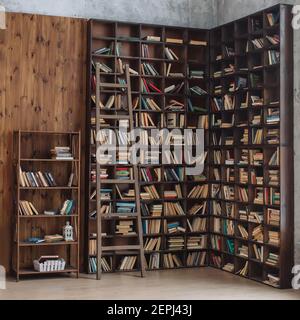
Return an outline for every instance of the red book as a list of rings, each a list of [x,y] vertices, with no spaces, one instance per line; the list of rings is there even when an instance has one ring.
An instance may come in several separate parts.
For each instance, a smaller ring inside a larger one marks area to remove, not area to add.
[[[151,173],[149,169],[150,168],[147,168],[146,173],[149,180],[151,183],[153,181]]]
[[[150,91],[149,88],[145,79],[142,79],[146,90],[149,94]]]
[[[150,82],[148,83],[151,88],[155,91],[159,93],[162,93],[162,91],[156,87],[153,83]]]

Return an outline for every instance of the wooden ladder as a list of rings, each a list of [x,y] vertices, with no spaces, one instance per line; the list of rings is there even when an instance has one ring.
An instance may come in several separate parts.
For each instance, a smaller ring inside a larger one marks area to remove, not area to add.
[[[127,63],[125,66],[126,84],[110,83],[100,83],[100,68],[98,64],[96,64],[96,134],[101,128],[101,124],[100,119],[115,120],[129,120],[129,132],[134,128],[131,88],[129,66]],[[128,214],[128,218],[138,221],[136,225],[138,234],[138,244],[134,245],[106,246],[102,246],[102,219],[105,219],[100,215],[101,207],[101,196],[100,198],[101,183],[100,175],[101,165],[97,160],[96,165],[96,186],[97,216],[97,279],[100,280],[102,273],[101,261],[103,253],[112,252],[122,252],[131,254],[135,252],[139,253],[140,268],[141,276],[144,277],[145,273],[145,266],[143,240],[143,235],[141,214],[139,180],[137,165],[132,165],[133,169],[133,180],[108,180],[102,181],[106,184],[116,185],[117,184],[134,184],[135,195],[136,213],[132,214]],[[101,114],[100,101],[101,88],[110,89],[117,89],[126,91],[127,97],[128,114],[112,115],[105,115]],[[113,213],[108,216],[117,220],[125,217],[117,214],[117,213]],[[97,150],[101,144],[97,139],[96,144]]]

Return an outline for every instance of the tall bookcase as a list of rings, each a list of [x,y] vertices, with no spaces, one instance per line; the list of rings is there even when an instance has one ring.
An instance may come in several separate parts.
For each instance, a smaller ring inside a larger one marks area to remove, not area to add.
[[[87,128],[87,143],[90,147],[86,157],[86,187],[88,191],[85,214],[87,223],[86,239],[87,271],[90,254],[90,235],[96,236],[96,223],[88,216],[95,208],[95,201],[89,199],[94,189],[90,173],[95,167],[95,147],[92,143],[95,113],[94,92],[94,71],[92,63],[102,63],[107,70],[101,74],[102,81],[116,83],[122,75],[119,59],[132,68],[131,83],[135,117],[135,126],[148,130],[154,128],[204,128],[206,155],[203,175],[197,177],[193,180],[184,174],[187,165],[139,165],[144,234],[145,254],[148,270],[205,266],[212,266],[255,280],[283,288],[289,287],[293,262],[293,53],[293,32],[291,28],[291,7],[287,5],[278,5],[217,28],[208,30],[97,20],[90,20],[88,31]],[[193,187],[207,186],[209,192],[196,200],[189,197]],[[170,206],[178,202],[185,215],[170,215]],[[169,234],[167,224],[177,223],[183,228],[180,233]],[[155,187],[158,197],[143,197],[146,187]],[[179,236],[183,246],[170,250],[171,240]],[[148,251],[149,240],[160,238],[160,245]],[[169,197],[176,185],[180,186],[182,196]],[[182,82],[182,88],[177,92],[165,92],[173,83],[178,89]],[[104,106],[113,92],[102,92]],[[183,104],[183,109],[171,108],[172,100]],[[173,61],[166,54],[166,48],[173,50]],[[102,48],[112,48],[104,54],[95,51]],[[116,262],[110,271],[116,271],[119,260],[114,258]],[[194,93],[197,86],[207,92]],[[193,233],[189,224],[196,227]],[[172,39],[182,40],[172,44]],[[149,70],[149,63],[156,71]],[[115,239],[113,229],[110,238]]]
[[[80,132],[52,132],[30,131],[15,131],[14,136],[15,199],[14,242],[13,268],[19,281],[19,277],[65,273],[79,275],[80,205]],[[33,262],[41,257],[57,256],[65,261],[65,268],[60,270],[47,269],[40,272],[34,269]],[[73,228],[73,241],[66,241],[62,238],[58,241],[31,241],[30,239],[42,239],[50,235],[63,235],[63,228],[68,221]],[[51,150],[56,147],[69,147],[70,159],[64,158],[59,159],[55,156],[51,156]],[[69,207],[62,208],[68,200]],[[72,182],[69,178],[73,174]],[[52,214],[46,213],[51,210]]]
[[[131,77],[132,98],[134,103],[134,114],[135,126],[147,130],[168,128],[182,130],[187,127],[197,128],[199,117],[208,116],[209,102],[208,86],[209,66],[209,32],[205,30],[192,29],[141,24],[136,24],[91,20],[89,24],[89,62],[87,124],[88,135],[87,142],[91,151],[87,156],[87,164],[86,185],[90,196],[94,189],[90,177],[90,173],[95,166],[95,146],[91,142],[91,136],[90,132],[95,126],[91,120],[95,114],[95,105],[92,97],[95,88],[93,84],[94,70],[92,63],[105,63],[112,71],[100,74],[102,82],[117,82],[122,76],[119,59],[121,59],[123,65],[129,64],[130,68],[136,71]],[[143,215],[142,220],[144,232],[145,254],[148,270],[158,269],[187,267],[207,265],[206,252],[207,252],[208,206],[206,199],[189,199],[188,195],[194,187],[200,184],[208,188],[208,180],[202,176],[196,181],[185,176],[184,171],[187,165],[153,165],[147,164],[139,166],[141,193],[141,202]],[[90,219],[89,214],[95,210],[95,203],[87,197],[86,210],[88,229],[88,244],[96,231],[95,220]],[[203,205],[206,202],[206,207],[201,214],[189,215],[171,215],[169,206],[180,205],[183,212],[190,211],[196,205]],[[177,223],[187,231],[169,234],[167,224]],[[119,48],[107,54],[96,54],[95,50],[104,47],[108,48],[112,45]],[[148,199],[142,195],[150,188],[156,188],[157,196],[153,199]],[[181,190],[181,195],[169,198],[165,196],[165,192],[174,191],[177,184]],[[188,88],[198,86],[207,91],[202,95],[192,94]],[[179,248],[171,249],[170,245],[178,236],[182,242]],[[165,53],[166,48],[171,49],[178,58],[168,59]],[[165,89],[173,85],[181,87],[180,92],[165,92]],[[150,98],[159,107],[155,110],[145,107]],[[113,92],[102,92],[101,96],[104,105]],[[144,82],[153,84],[158,90],[145,91]],[[172,170],[179,176],[179,182],[174,178],[164,178]],[[173,99],[183,106],[177,110],[170,108]],[[196,226],[194,232],[188,229],[187,219]],[[149,64],[154,67],[157,73],[153,74],[146,69]],[[158,241],[161,245],[155,245],[155,250],[148,241]],[[201,71],[199,76],[195,75],[190,71]],[[110,271],[114,271],[119,267],[115,264]],[[197,244],[195,249],[191,246],[193,241]],[[150,116],[153,123],[144,118]],[[172,39],[177,39],[179,43],[173,43]],[[108,128],[115,128],[113,124],[109,124]],[[88,256],[93,253],[87,248]],[[208,118],[206,118],[206,128],[208,129]],[[109,236],[115,238],[114,231]],[[113,190],[113,199],[117,194]],[[150,40],[149,36],[158,38]],[[170,64],[170,72],[167,71]],[[169,120],[169,125],[165,122]],[[161,154],[159,158],[161,164]]]
[[[211,89],[212,101],[210,133],[216,137],[216,144],[211,139],[210,171],[218,170],[220,174],[220,181],[214,181],[212,187],[216,192],[211,200],[211,216],[210,225],[211,245],[210,265],[238,274],[248,278],[283,288],[291,287],[291,272],[293,264],[293,130],[293,33],[291,25],[291,6],[279,5],[265,10],[215,29],[211,31]],[[225,98],[234,102],[231,110],[217,109],[214,101]],[[214,155],[220,155],[220,160],[214,161]]]

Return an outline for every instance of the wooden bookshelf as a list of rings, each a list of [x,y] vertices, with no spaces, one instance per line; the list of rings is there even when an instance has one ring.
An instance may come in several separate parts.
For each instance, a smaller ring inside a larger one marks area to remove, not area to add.
[[[217,28],[211,31],[211,91],[212,99],[224,99],[226,95],[235,99],[235,106],[230,110],[212,108],[210,115],[210,134],[217,137],[217,142],[221,137],[221,144],[216,147],[211,139],[212,150],[221,161],[214,162],[214,154],[210,153],[210,168],[211,178],[215,180],[213,173],[215,169],[220,171],[220,181],[213,181],[216,190],[220,190],[211,201],[210,235],[211,239],[210,265],[234,273],[238,273],[247,278],[261,282],[267,281],[269,274],[278,278],[277,283],[270,283],[281,288],[291,287],[293,260],[293,118],[293,31],[291,27],[291,7],[287,5],[279,5]],[[268,209],[279,213],[278,223],[268,219]],[[280,61],[271,61],[268,54],[271,50],[280,54]],[[274,203],[268,199],[272,190],[280,195]],[[248,215],[252,212],[260,213],[262,221],[260,222]],[[269,253],[277,255],[279,262],[270,264]],[[280,43],[272,44],[266,37],[280,37]],[[278,162],[270,163],[271,156],[278,150]],[[273,26],[268,22],[271,15],[278,18]],[[246,80],[246,84],[237,89],[240,77]],[[211,206],[213,202],[218,203],[221,209],[220,213]],[[270,241],[270,235],[280,238],[279,243]],[[263,39],[263,46],[255,46],[256,39]],[[232,122],[233,126],[223,128],[220,124]],[[254,106],[251,96],[260,97],[255,99]],[[232,145],[225,144],[232,138]],[[230,73],[230,64],[235,67]],[[230,188],[234,194],[230,198]],[[240,219],[241,212],[244,219]],[[243,270],[246,264],[247,270]]]
[[[88,47],[89,51],[88,56],[89,66],[87,104],[87,145],[91,146],[87,156],[86,187],[89,192],[86,203],[87,222],[88,226],[87,237],[87,243],[89,243],[90,235],[96,231],[96,222],[88,218],[89,213],[95,210],[96,202],[88,198],[96,187],[90,180],[90,173],[95,167],[95,160],[91,156],[95,151],[95,147],[91,142],[90,128],[95,128],[91,122],[91,118],[95,116],[95,105],[91,98],[94,93],[92,82],[94,72],[91,61],[105,63],[112,71],[108,73],[101,73],[101,82],[116,83],[121,74],[117,59],[121,59],[123,64],[128,64],[136,73],[131,75],[131,87],[133,104],[138,100],[134,113],[135,126],[147,130],[168,128],[162,119],[170,119],[174,122],[170,129],[177,129],[182,130],[189,126],[198,129],[198,116],[208,115],[209,103],[209,32],[204,30],[143,24],[137,24],[96,20],[90,20],[89,25]],[[194,205],[198,203],[202,203],[207,199],[188,199],[187,195],[198,182],[190,181],[184,173],[186,165],[169,165],[139,165],[141,193],[145,192],[145,187],[155,187],[159,197],[154,200],[141,199],[142,208],[147,205],[150,209],[153,204],[163,207],[160,217],[143,216],[142,220],[144,231],[144,244],[149,238],[160,239],[160,246],[154,250],[145,250],[145,254],[148,270],[165,269],[164,254],[175,254],[180,260],[180,267],[207,265],[208,259],[204,256],[201,262],[193,264],[187,261],[189,254],[200,255],[206,254],[207,250],[206,244],[202,249],[187,249],[187,242],[190,237],[199,237],[206,236],[208,229],[190,234],[187,223],[188,218],[192,223],[194,219],[208,219],[207,214],[191,216],[169,216],[164,208],[169,203],[179,203],[185,213]],[[153,175],[154,169],[160,169],[161,181],[144,181],[142,170],[150,170]],[[182,169],[183,176],[181,181],[167,181],[164,177],[166,171]],[[165,222],[171,223],[178,221],[187,232],[168,234],[168,230],[164,226]],[[168,240],[175,237],[182,237],[183,245],[182,250],[169,250]],[[175,199],[168,199],[164,197],[164,191],[174,191],[175,185],[180,185],[182,193],[182,197]],[[110,52],[106,55],[96,54],[95,50],[105,47],[109,47],[112,42],[116,48],[120,44],[120,53]],[[190,95],[189,87],[199,86],[208,92],[204,96]],[[182,109],[173,111],[167,107],[173,99],[182,104]],[[151,81],[159,90],[145,91],[143,81]],[[145,231],[146,224],[157,224],[161,223],[158,232]],[[152,99],[159,108],[153,109],[145,109],[146,100]],[[165,53],[166,48],[171,49],[179,59],[169,60]],[[179,92],[172,92],[166,93],[165,89],[173,85],[182,86]],[[117,271],[119,260],[111,255],[112,266],[111,271]],[[189,98],[193,105],[205,109],[198,112],[192,112],[188,105]],[[105,103],[112,92],[101,90],[101,96]],[[111,238],[124,244],[124,237],[115,236]],[[152,126],[143,119],[149,115],[153,122]],[[202,72],[200,77],[190,73],[189,70]],[[111,203],[115,203],[116,190],[113,190]],[[157,258],[159,262],[151,267],[149,262]],[[110,166],[109,171],[114,174],[116,166]],[[109,128],[113,129],[117,127],[116,123],[110,123]],[[149,63],[154,68],[156,72],[149,72]],[[206,42],[190,44],[190,40]],[[201,184],[205,185],[209,182],[205,178]],[[148,36],[156,37],[155,41],[151,40]],[[86,268],[89,271],[88,255]],[[177,39],[179,43],[173,43],[172,39]],[[88,246],[86,250],[87,256],[90,252]],[[168,65],[172,66],[167,74]],[[208,143],[208,129],[206,133]]]
[[[14,245],[13,266],[18,281],[21,276],[30,275],[72,273],[79,276],[80,203],[80,132],[50,132],[28,131],[15,131],[14,136],[15,201],[15,217],[14,221],[15,231],[13,241]],[[33,260],[37,260],[42,256],[50,256],[56,255],[65,260],[66,264],[65,270],[36,272],[33,267]],[[73,227],[74,235],[74,241],[45,242],[37,243],[28,242],[30,238],[42,238],[47,235],[62,234],[62,228],[68,220]],[[35,186],[23,185],[24,178],[20,171],[25,172],[35,172],[50,173],[56,182],[51,186],[47,179],[48,186],[42,186],[40,179]],[[56,155],[51,155],[50,150],[56,147],[70,147],[69,159],[56,159]],[[25,201],[32,204],[36,211],[29,214],[20,208]],[[73,204],[69,211],[64,213],[60,211],[67,200],[74,200]],[[48,210],[56,210],[56,215],[47,215],[43,213]],[[69,181],[71,173],[75,174],[72,183]]]
[[[181,165],[143,165],[139,165],[141,194],[145,193],[145,187],[155,187],[159,197],[152,199],[141,199],[142,211],[146,205],[151,212],[153,204],[160,213],[153,216],[144,214],[142,218],[144,229],[151,228],[144,232],[145,247],[151,238],[161,238],[160,246],[150,250],[144,249],[148,270],[211,266],[261,282],[266,282],[269,275],[279,278],[277,284],[267,283],[282,288],[290,287],[291,271],[293,264],[293,160],[293,32],[291,28],[291,7],[287,5],[278,5],[211,30],[206,30],[98,20],[90,20],[88,34],[87,122],[86,189],[90,191],[86,197],[86,270],[88,270],[90,235],[96,231],[96,223],[88,217],[95,208],[97,202],[89,198],[95,187],[90,178],[91,170],[95,169],[95,145],[91,144],[91,130],[97,126],[91,121],[95,114],[95,104],[91,98],[94,93],[92,61],[105,64],[109,71],[101,74],[102,82],[116,83],[121,76],[119,59],[135,71],[131,75],[131,84],[133,105],[138,101],[134,110],[135,126],[148,130],[155,128],[175,128],[181,130],[187,128],[199,128],[204,125],[197,117],[208,116],[205,126],[205,150],[207,154],[203,176],[195,182],[185,175],[187,164]],[[188,198],[192,188],[208,185],[209,191],[207,196],[199,199]],[[164,226],[165,222],[178,222],[185,232],[170,235]],[[168,239],[181,236],[183,245],[179,249],[170,250]],[[185,215],[170,216],[168,206],[179,203]],[[191,249],[197,239],[191,237],[207,236],[207,244],[201,249]],[[200,222],[207,219],[206,225],[198,227],[196,232],[191,232],[188,223],[198,218]],[[164,260],[165,254],[174,254],[181,260],[180,264],[169,265]],[[165,192],[174,191],[177,184],[181,187],[182,195],[173,199],[165,197]],[[197,86],[207,91],[204,95],[195,95],[188,89]],[[111,271],[117,271],[120,257],[110,256],[112,263]],[[168,108],[172,99],[183,105],[182,109],[173,110]],[[179,92],[164,92],[172,85],[178,85],[182,82],[183,86]],[[113,44],[118,51],[108,51],[104,54],[94,52],[102,48],[108,48]],[[171,49],[179,59],[171,60],[166,57],[166,48]],[[107,90],[101,93],[104,102],[116,92]],[[151,82],[158,90],[145,90],[144,81]],[[219,109],[215,107],[214,98],[225,103],[226,107]],[[182,172],[181,179],[166,178],[173,169],[178,176]],[[107,165],[108,170],[113,175],[108,179],[114,179],[115,165]],[[279,162],[269,163],[277,149]],[[111,123],[106,128],[117,129],[117,115],[115,121]],[[145,181],[145,170],[156,178]],[[122,237],[109,236],[110,239],[124,243]],[[265,200],[274,190],[275,195],[270,203]],[[274,257],[279,259],[275,266],[269,263]],[[116,191],[112,192],[111,204],[115,202]],[[197,206],[205,203],[206,207],[197,212]],[[190,44],[190,40],[202,41],[197,45]],[[263,217],[263,222],[255,222],[256,217]],[[192,112],[190,105],[201,107]],[[170,43],[168,38],[183,40]],[[197,214],[191,217],[188,213],[196,210]],[[190,262],[199,254],[197,263]],[[150,64],[155,70],[150,71],[146,64]],[[160,180],[156,176],[156,170],[160,171]],[[202,72],[191,74],[189,70]],[[171,75],[167,70],[171,64]],[[273,209],[270,223],[269,213]],[[199,262],[203,253],[206,257]],[[277,235],[281,239],[278,246]],[[263,251],[258,259],[262,247]]]

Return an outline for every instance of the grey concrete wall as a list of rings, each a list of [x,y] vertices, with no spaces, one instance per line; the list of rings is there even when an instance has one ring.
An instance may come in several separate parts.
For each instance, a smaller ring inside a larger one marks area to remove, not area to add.
[[[300,122],[300,76],[298,70],[300,70],[300,30],[295,30],[294,33],[294,107],[294,139],[295,161],[295,254],[296,262],[300,264],[300,179],[297,177],[300,177],[300,126],[298,125]],[[223,24],[234,20],[279,3],[292,4],[300,4],[300,0],[296,1],[290,0],[281,1],[271,0],[217,0],[216,16],[215,25]]]
[[[184,26],[211,27],[215,11],[213,10],[216,0],[129,0],[36,0],[2,0],[1,2],[7,9],[7,11],[14,12],[35,13],[48,15],[103,19],[150,23],[168,25]]]

